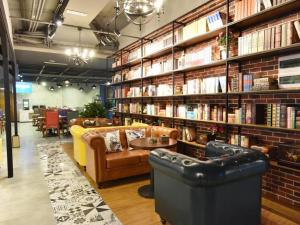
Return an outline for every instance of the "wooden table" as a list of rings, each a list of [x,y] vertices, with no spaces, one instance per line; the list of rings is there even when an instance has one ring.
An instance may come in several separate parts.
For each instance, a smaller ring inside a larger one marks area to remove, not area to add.
[[[157,140],[157,142],[155,143],[151,143],[150,140],[152,138],[141,138],[133,140],[129,143],[130,147],[138,149],[150,150],[150,151],[157,148],[164,148],[171,149],[176,147],[177,145],[177,140],[171,138],[170,137],[168,142],[160,142],[159,138],[153,138]],[[151,169],[150,176],[150,183],[149,185],[145,185],[139,188],[138,191],[139,195],[145,198],[153,198],[154,196],[154,173],[153,169]]]

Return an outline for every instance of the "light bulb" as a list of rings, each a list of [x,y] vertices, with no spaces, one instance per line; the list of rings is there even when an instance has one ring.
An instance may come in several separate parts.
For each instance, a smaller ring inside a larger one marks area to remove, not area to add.
[[[95,53],[92,49],[89,53],[89,57],[92,58],[95,56]]]

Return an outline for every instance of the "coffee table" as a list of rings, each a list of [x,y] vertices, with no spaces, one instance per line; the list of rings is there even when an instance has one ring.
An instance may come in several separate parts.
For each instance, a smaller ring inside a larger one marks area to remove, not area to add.
[[[165,148],[169,149],[173,148],[177,146],[177,140],[171,138],[170,137],[168,142],[160,142],[159,138],[154,138],[158,140],[157,141],[156,143],[151,143],[150,140],[151,138],[147,137],[149,138],[141,138],[133,140],[129,143],[130,147],[138,149],[150,150],[150,151],[157,148]],[[153,198],[154,196],[154,178],[153,169],[151,169],[150,176],[150,183],[149,185],[145,185],[139,188],[138,191],[139,195],[145,198]]]

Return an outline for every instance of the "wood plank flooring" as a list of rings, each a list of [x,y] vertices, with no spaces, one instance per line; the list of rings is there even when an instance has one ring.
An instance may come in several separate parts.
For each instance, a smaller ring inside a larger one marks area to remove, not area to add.
[[[149,199],[145,199],[139,196],[137,192],[138,188],[149,183],[148,176],[143,176],[125,179],[109,183],[107,188],[98,189],[95,183],[91,180],[83,169],[78,166],[87,178],[104,200],[110,207],[124,225],[161,225],[159,217],[154,210],[154,200]],[[262,218],[261,225],[295,225],[300,224],[300,214],[291,209],[266,199],[263,199]],[[69,143],[63,144],[63,148],[73,161],[78,165],[74,160],[73,155],[73,145]],[[285,213],[291,213],[289,217],[290,219],[292,218],[295,222],[286,218]]]

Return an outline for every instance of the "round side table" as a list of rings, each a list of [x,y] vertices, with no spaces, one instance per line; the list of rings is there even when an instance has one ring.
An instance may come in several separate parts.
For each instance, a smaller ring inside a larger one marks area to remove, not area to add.
[[[160,142],[159,138],[154,138],[158,140],[157,141],[156,143],[151,143],[150,140],[151,138],[147,137],[149,138],[141,138],[133,140],[129,143],[130,147],[138,149],[150,150],[150,151],[157,148],[165,148],[169,149],[173,148],[177,146],[177,142],[175,139],[169,138],[169,141],[167,142]],[[145,185],[139,188],[138,191],[139,195],[145,198],[153,198],[154,196],[154,178],[153,169],[151,169],[150,176],[150,183],[149,185]]]

